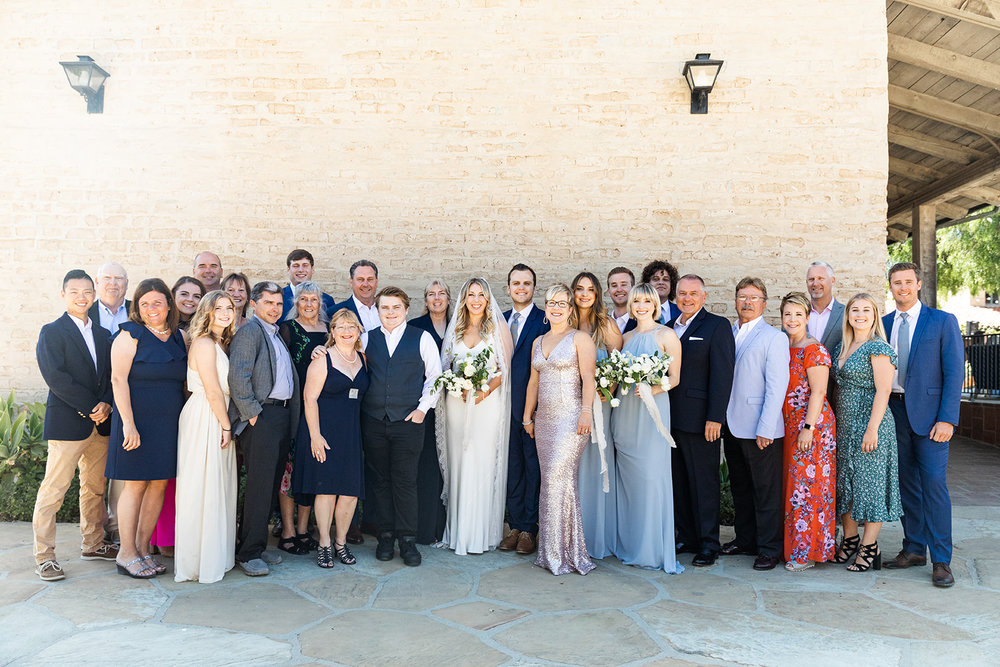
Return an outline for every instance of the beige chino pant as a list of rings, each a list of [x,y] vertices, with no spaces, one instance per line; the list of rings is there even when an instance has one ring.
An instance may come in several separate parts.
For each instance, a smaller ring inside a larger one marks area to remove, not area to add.
[[[95,428],[87,439],[80,441],[67,441],[49,440],[48,445],[48,456],[45,475],[38,491],[33,515],[34,553],[37,565],[55,558],[56,515],[60,508],[78,466],[80,471],[80,488],[79,497],[82,543],[82,551],[91,552],[99,548],[103,542],[105,509],[104,503],[105,469],[109,438],[98,434]]]

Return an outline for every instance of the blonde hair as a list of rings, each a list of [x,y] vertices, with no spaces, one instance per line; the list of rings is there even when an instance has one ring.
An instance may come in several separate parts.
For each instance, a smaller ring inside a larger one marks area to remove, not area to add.
[[[604,350],[606,344],[605,337],[605,329],[610,321],[603,299],[603,291],[600,283],[594,274],[586,271],[578,274],[571,283],[572,308],[569,319],[569,327],[580,329],[580,310],[576,303],[575,292],[583,279],[589,280],[593,286],[595,293],[595,300],[587,316],[587,321],[591,328],[591,337],[597,347]]]
[[[212,290],[200,300],[195,313],[192,317],[188,331],[191,340],[203,336],[210,336],[226,350],[236,330],[236,321],[239,314],[236,309],[235,303],[229,294],[221,290]],[[219,299],[227,299],[233,305],[233,320],[222,331],[218,338],[212,330],[214,322],[214,310]]]
[[[335,338],[334,329],[336,325],[344,321],[357,327],[358,331],[358,337],[355,342],[354,349],[359,352],[362,350],[361,335],[365,330],[356,314],[348,308],[342,308],[333,313],[329,322],[328,337],[324,347],[329,348],[335,346]]]
[[[442,278],[436,278],[427,283],[424,289],[425,314],[429,312],[426,302],[426,299],[429,292],[434,286],[439,286],[445,291],[448,304],[445,313],[446,319],[450,317],[451,304],[452,300],[452,294],[449,286]]]
[[[854,329],[849,322],[849,315],[851,307],[856,301],[868,301],[872,306],[875,313],[874,322],[868,334],[867,341],[874,340],[881,340],[886,341],[887,339],[881,317],[881,310],[875,299],[870,295],[866,293],[859,293],[854,296],[847,302],[844,312],[842,335],[843,340],[842,347],[843,350],[849,349],[854,341]]]
[[[456,318],[455,333],[456,337],[462,336],[469,326],[469,314],[467,306],[468,293],[472,285],[479,285],[483,291],[487,300],[479,328],[480,336],[485,339],[495,331],[497,325],[492,316],[491,310],[490,289],[487,281],[483,278],[471,278],[465,282],[461,290]]]
[[[811,302],[804,292],[790,292],[783,297],[781,301],[779,312],[783,316],[786,305],[795,305],[803,308],[807,319],[809,318],[811,311]]]
[[[640,283],[632,288],[629,292],[627,303],[628,313],[630,317],[637,320],[633,310],[633,303],[641,297],[646,297],[654,304],[655,310],[651,318],[655,321],[659,321],[661,307],[659,295],[655,288],[648,283]]]

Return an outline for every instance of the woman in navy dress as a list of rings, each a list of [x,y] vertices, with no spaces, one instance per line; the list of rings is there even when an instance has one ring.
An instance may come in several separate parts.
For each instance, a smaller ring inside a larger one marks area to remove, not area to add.
[[[416,540],[420,544],[434,544],[442,539],[446,520],[445,507],[441,499],[443,481],[438,460],[435,421],[435,413],[432,408],[427,414],[424,421],[428,425],[425,431],[425,440],[418,464],[417,485],[418,518]],[[424,294],[426,310],[425,314],[411,320],[409,324],[429,332],[433,338],[440,352],[450,316],[451,295],[449,287],[443,279],[434,279],[425,287]]]
[[[319,567],[329,568],[334,566],[334,553],[343,564],[353,564],[357,560],[346,545],[346,537],[359,497],[363,496],[363,472],[360,415],[360,404],[369,384],[369,379],[361,350],[361,323],[351,309],[343,308],[332,315],[326,353],[312,360],[308,370],[303,396],[304,422],[300,426],[296,441],[296,458],[293,470],[293,489],[295,493],[315,494],[314,508],[320,537],[317,560]],[[336,519],[336,540],[331,541],[331,524]]]
[[[178,421],[184,402],[183,388],[187,369],[185,335],[177,328],[179,315],[170,291],[161,279],[146,279],[138,285],[133,298],[129,321],[122,324],[112,343],[112,384],[115,404],[106,470],[108,479],[124,480],[124,485],[117,507],[121,544],[117,562],[119,571],[135,578],[148,578],[165,572],[166,568],[149,555],[149,542],[161,510],[167,481],[176,476]]]

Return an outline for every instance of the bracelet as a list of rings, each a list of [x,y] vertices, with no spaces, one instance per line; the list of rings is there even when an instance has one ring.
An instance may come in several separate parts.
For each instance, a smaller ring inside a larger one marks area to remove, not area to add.
[[[229,432],[232,430],[229,428],[223,428],[222,430],[225,432]]]
[[[533,420],[530,420],[526,422],[522,422],[523,427],[524,426],[529,425],[533,423]]]
[[[593,411],[591,407],[587,406],[588,407],[583,407],[581,408],[581,412],[590,413]]]

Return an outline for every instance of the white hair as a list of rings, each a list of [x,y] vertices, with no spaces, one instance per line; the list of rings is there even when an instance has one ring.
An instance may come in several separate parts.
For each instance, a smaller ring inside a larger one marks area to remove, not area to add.
[[[835,276],[835,271],[831,265],[823,261],[813,261],[807,268],[807,276],[809,270],[814,267],[822,267],[826,269],[828,273],[831,278]]]

